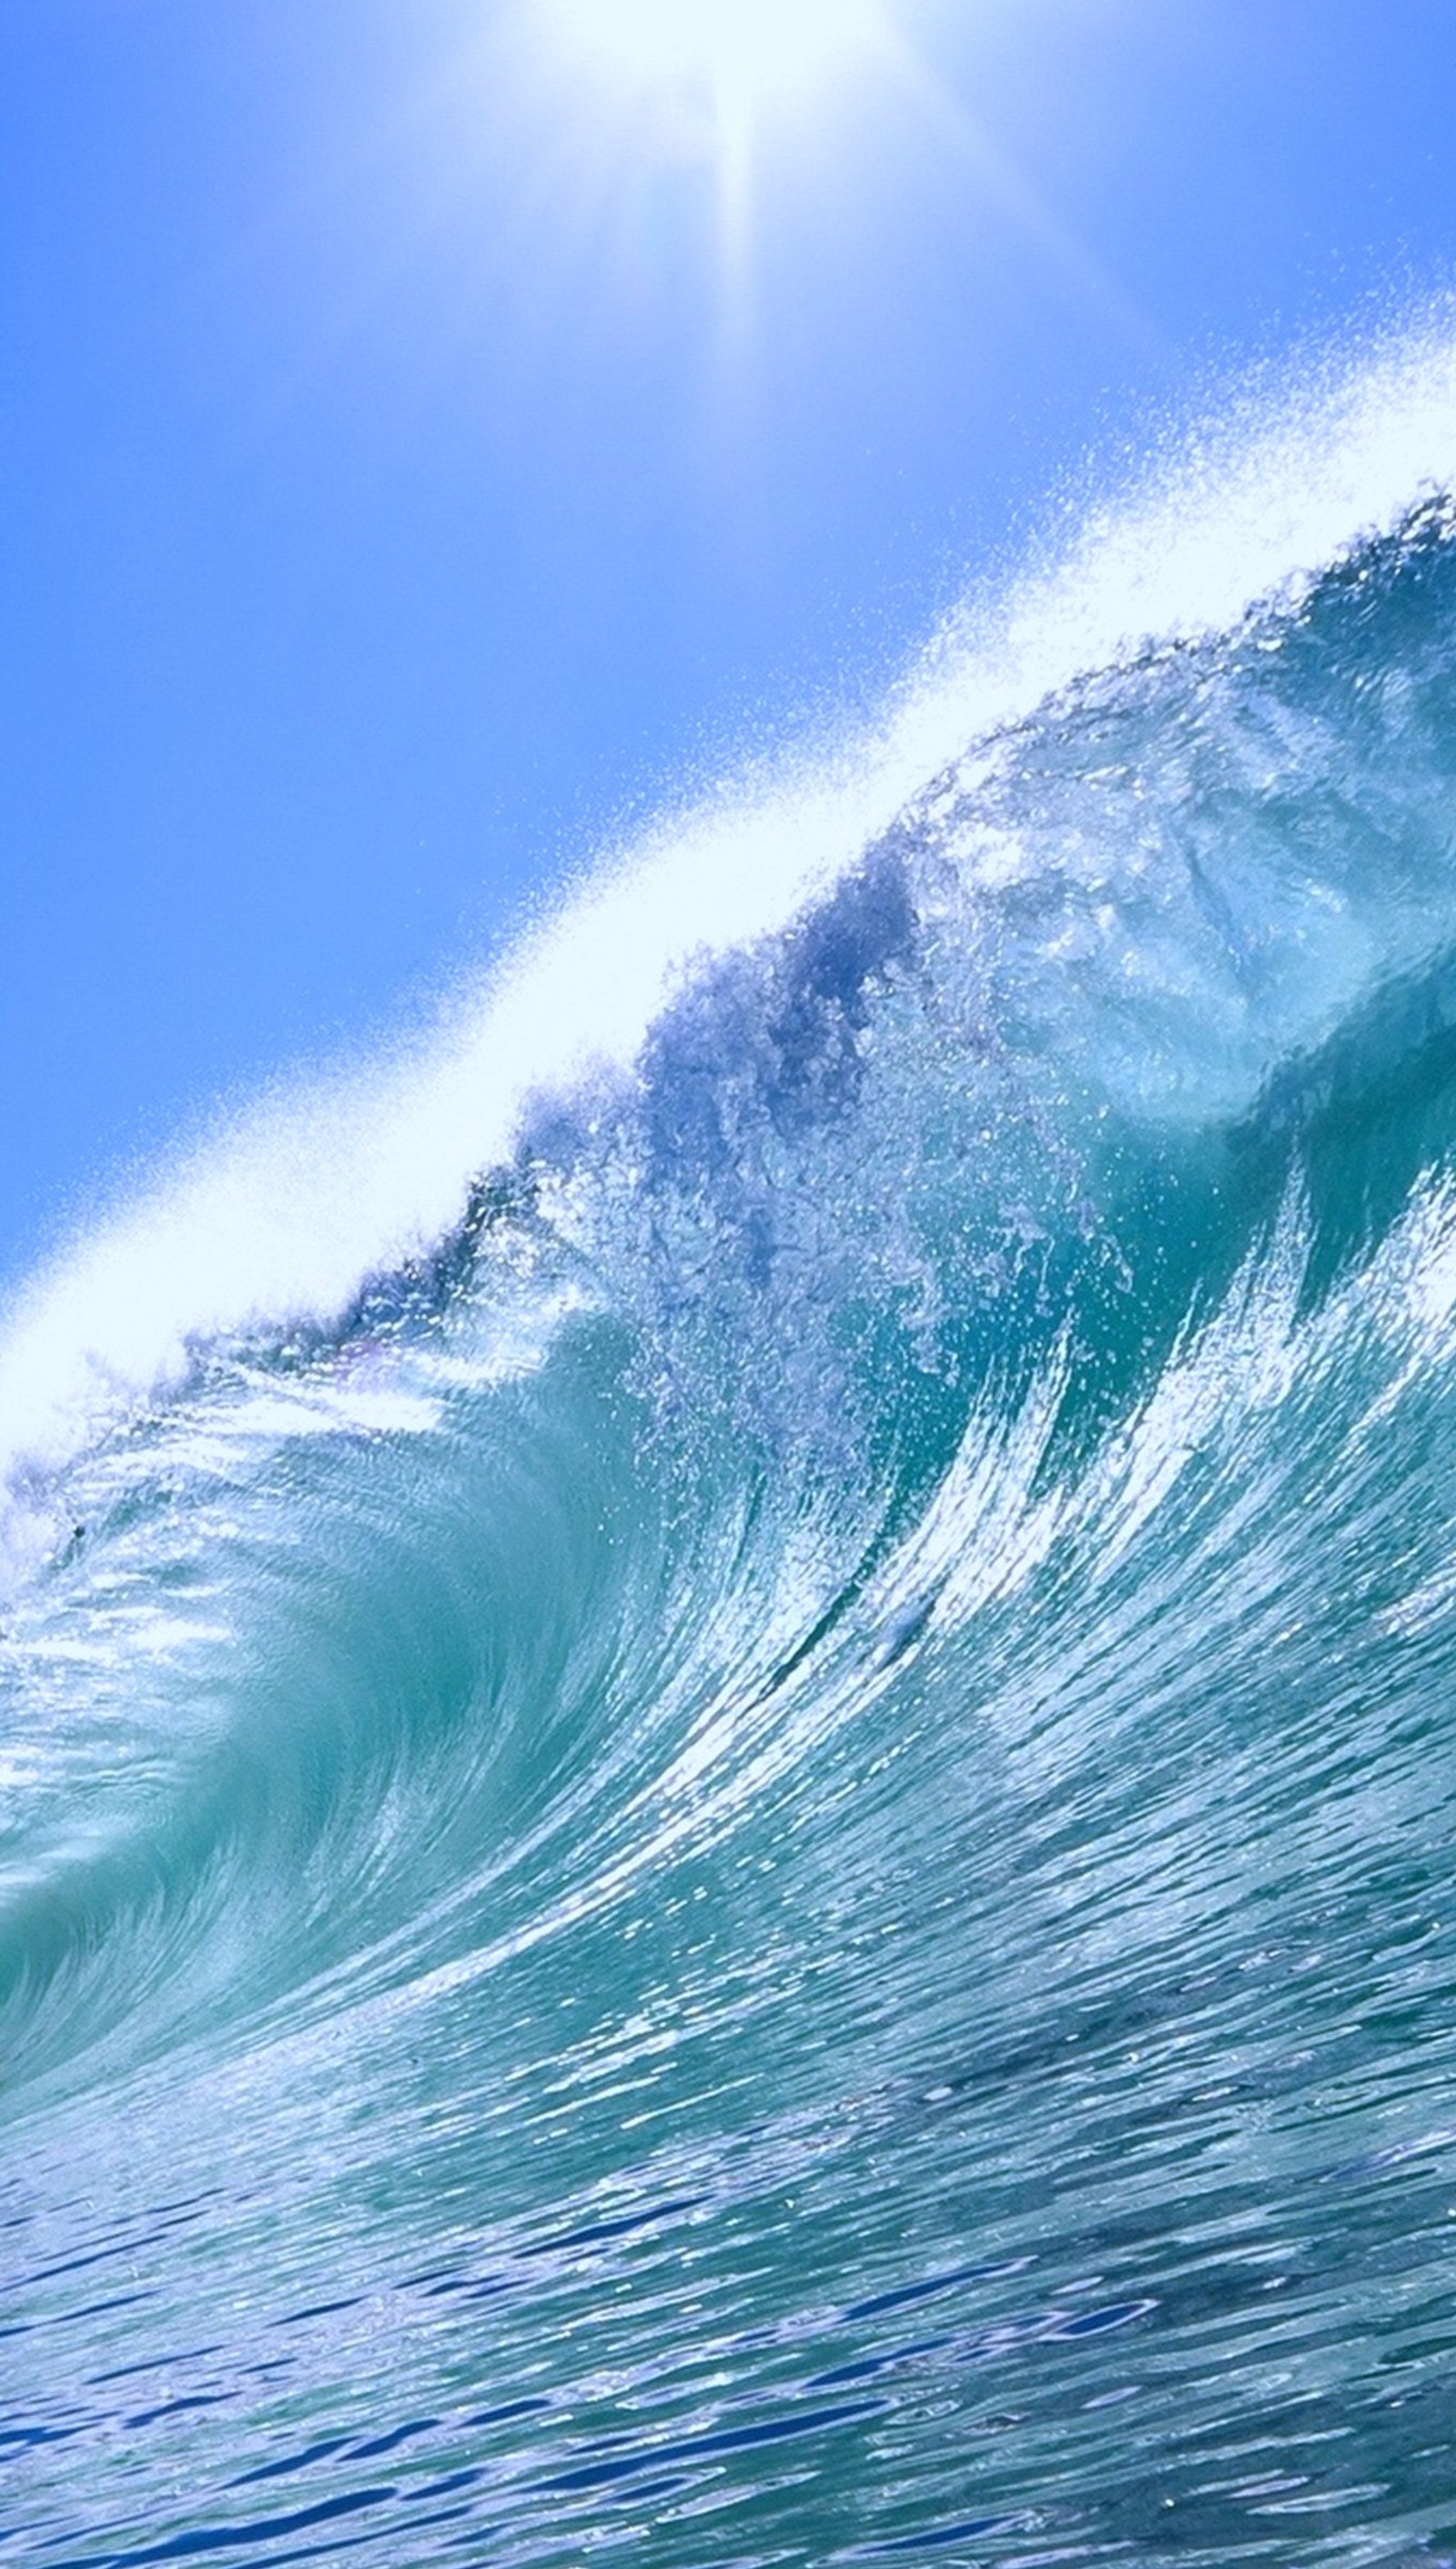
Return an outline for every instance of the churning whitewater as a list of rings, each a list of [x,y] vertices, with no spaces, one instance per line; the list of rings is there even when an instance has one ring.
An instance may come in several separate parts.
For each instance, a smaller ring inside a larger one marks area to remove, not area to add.
[[[907,2560],[1431,2568],[1456,2548],[1456,351],[1437,328],[1159,467],[1137,504],[1088,520],[1034,575],[974,605],[872,741],[675,825],[582,894],[435,1042],[257,1111],[83,1239],[15,1304],[0,1352],[5,1457],[0,1653],[1,2535],[9,2561],[94,2569],[173,2561],[569,2564],[612,2555],[675,2569]]]

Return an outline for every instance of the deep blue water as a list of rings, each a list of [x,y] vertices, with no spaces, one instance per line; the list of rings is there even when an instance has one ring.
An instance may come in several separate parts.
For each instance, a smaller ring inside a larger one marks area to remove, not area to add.
[[[538,1092],[437,1243],[360,1281],[343,1309],[194,1327],[168,1379],[105,1400],[65,1450],[16,1449],[1,1700],[0,2558],[58,2569],[164,2562],[817,2564],[1432,2564],[1456,2550],[1456,524],[1432,494],[1234,625],[1123,654],[977,742],[773,930],[703,951],[615,1072]]]

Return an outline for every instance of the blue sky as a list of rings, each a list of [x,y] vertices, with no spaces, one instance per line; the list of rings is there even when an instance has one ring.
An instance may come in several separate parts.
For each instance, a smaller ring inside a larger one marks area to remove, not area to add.
[[[759,743],[793,739],[842,706],[871,702],[970,576],[1034,540],[1047,496],[1096,454],[1115,474],[1165,419],[1198,410],[1211,382],[1330,332],[1348,339],[1449,280],[1456,223],[1456,30],[1449,0],[892,0],[900,67],[845,60],[756,120],[749,220],[726,274],[711,127],[694,83],[626,83],[547,26],[554,0],[7,0],[0,16],[0,568],[5,594],[0,701],[0,1276],[16,1276],[91,1196],[213,1104],[416,1012],[602,839]]]

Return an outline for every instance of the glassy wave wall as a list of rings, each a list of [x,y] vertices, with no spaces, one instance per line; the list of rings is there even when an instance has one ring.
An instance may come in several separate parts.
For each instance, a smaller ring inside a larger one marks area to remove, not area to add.
[[[287,1119],[215,1154],[44,1279],[10,1320],[0,1801],[0,2539],[11,2561],[93,2569],[177,2560],[731,2564],[1435,2564],[1456,2542],[1456,537],[1440,456],[1307,558],[1260,553],[1262,589],[1217,622],[1168,614],[1034,689],[827,855],[792,795],[773,806],[779,906],[677,936],[631,1039],[517,1078],[509,1112],[456,1067],[447,1147],[438,1085],[410,1071],[394,1157],[446,1172],[387,1255],[345,1256],[351,1214],[294,1187],[286,1231],[318,1244],[283,1290],[226,1186],[289,1192]],[[588,973],[615,967],[590,894],[574,915]],[[1450,418],[1451,361],[1425,354],[1422,399]],[[1249,464],[1201,507],[1248,523]],[[532,1005],[571,1009],[548,945]]]

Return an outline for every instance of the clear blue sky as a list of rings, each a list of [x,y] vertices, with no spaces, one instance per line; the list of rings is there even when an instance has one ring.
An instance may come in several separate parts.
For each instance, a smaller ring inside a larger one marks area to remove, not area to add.
[[[886,0],[919,76],[844,64],[798,100],[776,99],[756,129],[750,242],[726,281],[714,206],[719,174],[695,91],[631,88],[548,33],[544,0],[5,0],[0,15],[0,567],[4,588],[0,763],[0,1277],[22,1270],[81,1195],[217,1099],[387,1025],[452,975],[609,829],[750,744],[875,694],[976,567],[1023,542],[1044,493],[1092,447],[1114,455],[1216,372],[1371,316],[1449,278],[1456,227],[1456,10],[1437,0]]]

